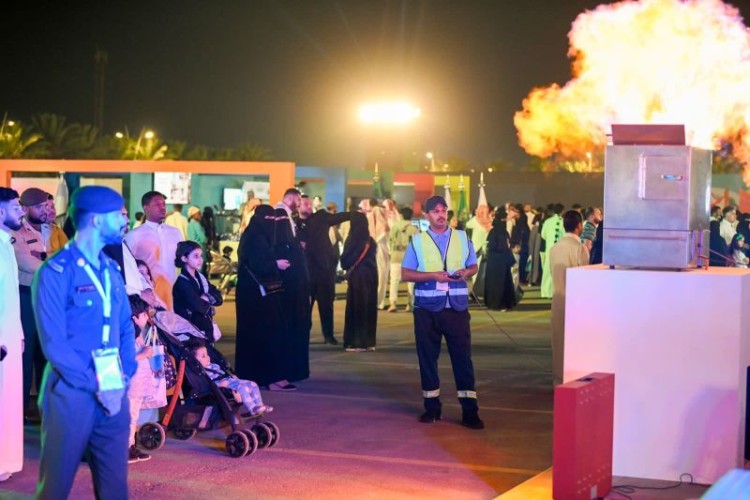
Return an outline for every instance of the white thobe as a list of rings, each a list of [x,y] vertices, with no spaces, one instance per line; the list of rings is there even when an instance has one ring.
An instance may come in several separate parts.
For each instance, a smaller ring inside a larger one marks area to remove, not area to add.
[[[23,419],[22,396],[23,379],[22,368],[22,350],[23,332],[20,315],[18,268],[13,247],[10,242],[10,234],[0,229],[0,288],[2,292],[0,303],[0,346],[7,348],[7,356],[0,364],[0,475],[22,471],[23,461]]]
[[[288,206],[282,202],[278,202],[274,207],[276,209],[284,209],[287,214],[291,228],[293,237],[296,237],[296,225],[292,217],[292,212]]]
[[[177,244],[183,239],[179,230],[166,224],[158,224],[147,220],[140,226],[130,231],[125,237],[125,241],[136,259],[143,260],[149,266],[154,284],[154,292],[172,311],[172,287],[177,278],[175,260]]]

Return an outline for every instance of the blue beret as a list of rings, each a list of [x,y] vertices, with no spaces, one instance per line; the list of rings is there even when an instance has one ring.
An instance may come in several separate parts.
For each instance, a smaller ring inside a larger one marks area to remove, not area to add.
[[[120,211],[124,206],[124,200],[122,196],[111,188],[103,186],[86,186],[76,190],[72,195],[70,203],[71,210],[81,210],[93,213],[106,213],[116,211]]]

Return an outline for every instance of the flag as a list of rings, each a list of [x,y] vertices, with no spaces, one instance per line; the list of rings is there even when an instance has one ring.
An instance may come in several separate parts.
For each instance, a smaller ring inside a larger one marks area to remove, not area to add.
[[[466,196],[465,187],[463,181],[463,175],[461,175],[459,185],[459,198],[457,211],[456,215],[459,221],[463,222],[467,221],[470,217]]]
[[[379,200],[383,198],[383,191],[382,180],[379,174],[378,168],[378,164],[376,162],[375,167],[375,172],[373,178],[373,197]]]
[[[444,198],[446,202],[447,210],[452,210],[451,192],[450,189],[450,180],[449,176],[446,176],[446,183],[444,187],[445,191],[444,196]]]
[[[60,216],[65,216],[68,208],[69,198],[69,194],[68,187],[64,178],[64,174],[61,172],[59,175],[59,180],[54,199],[56,213]]]

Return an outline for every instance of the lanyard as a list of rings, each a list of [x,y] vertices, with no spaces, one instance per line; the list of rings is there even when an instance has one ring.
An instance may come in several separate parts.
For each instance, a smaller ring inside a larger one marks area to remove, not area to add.
[[[447,233],[448,235],[448,240],[446,244],[445,252],[443,252],[437,242],[429,231],[426,232],[430,238],[436,246],[441,254],[441,257],[443,261],[444,269],[447,273],[447,255],[450,243],[451,237],[451,229],[449,228]]]
[[[88,262],[85,263],[84,269],[93,283],[96,289],[103,301],[103,309],[104,319],[102,337],[102,342],[105,347],[108,345],[110,336],[111,295],[111,283],[109,274],[109,270],[105,267],[104,272],[104,279],[105,283],[104,288]]]

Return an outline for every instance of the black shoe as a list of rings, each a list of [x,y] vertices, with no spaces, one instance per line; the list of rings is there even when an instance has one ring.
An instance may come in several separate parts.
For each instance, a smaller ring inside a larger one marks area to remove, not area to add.
[[[129,448],[128,455],[128,463],[130,464],[142,461],[147,461],[151,459],[150,455],[137,449],[138,448],[134,445]]]
[[[338,341],[335,337],[331,336],[329,337],[325,337],[324,342],[326,344],[334,345],[338,345],[339,343]]]
[[[461,424],[466,427],[475,430],[479,430],[484,429],[484,422],[479,418],[478,413],[476,411],[468,413],[464,413]]]
[[[440,411],[430,410],[426,410],[419,418],[419,422],[424,423],[433,423],[442,419]]]

